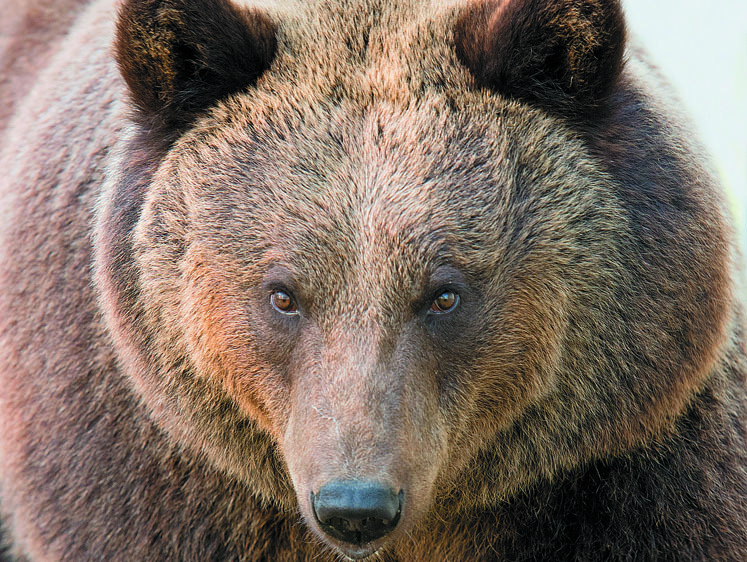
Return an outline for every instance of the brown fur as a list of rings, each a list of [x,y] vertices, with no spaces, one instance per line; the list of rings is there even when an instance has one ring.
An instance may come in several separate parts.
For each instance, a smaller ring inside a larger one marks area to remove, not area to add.
[[[496,90],[507,96],[526,100],[573,117],[579,114],[588,118],[607,109],[606,102],[616,83],[622,68],[625,39],[625,27],[621,6],[617,0],[588,1],[584,2],[531,0],[491,0],[474,2],[460,15],[455,28],[455,47],[460,59],[471,70],[479,84]]]
[[[119,17],[115,48],[119,54],[118,61],[123,77],[129,86],[133,101],[143,112],[158,116],[158,123],[170,127],[185,126],[199,113],[204,111],[218,99],[241,90],[253,83],[259,75],[267,69],[276,49],[275,27],[264,14],[255,10],[241,10],[226,0],[202,0],[195,2],[167,2],[154,0],[145,2],[130,2],[123,4]]]
[[[0,19],[0,101],[0,130],[4,129],[8,118],[12,115],[17,101],[24,98],[38,76],[38,71],[48,65],[60,41],[75,18],[84,7],[87,0],[59,0],[52,2],[45,0],[4,0],[3,5],[3,15]]]
[[[743,560],[746,556],[745,333],[733,285],[732,237],[717,187],[672,107],[666,88],[640,52],[626,47],[619,3],[518,0],[486,3],[346,2],[125,2],[118,13],[108,0],[97,0],[76,18],[64,39],[53,26],[34,48],[53,52],[43,65],[15,66],[26,88],[17,96],[3,141],[0,238],[0,504],[11,560],[336,560],[344,553],[390,562],[540,560]],[[404,511],[395,533],[357,551],[324,536],[311,511],[310,493],[338,479],[370,479],[405,491]],[[426,312],[444,286],[460,293],[460,307],[441,318]],[[270,306],[269,295],[280,288],[293,296],[302,314],[284,318]],[[13,21],[24,21],[21,5],[13,5]]]

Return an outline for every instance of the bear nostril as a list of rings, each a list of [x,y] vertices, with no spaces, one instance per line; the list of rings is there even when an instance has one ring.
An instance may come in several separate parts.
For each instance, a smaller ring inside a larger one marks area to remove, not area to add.
[[[325,485],[320,489],[318,494],[311,493],[311,506],[318,523],[323,531],[331,537],[352,545],[360,545],[373,541],[390,533],[396,528],[402,512],[404,497],[403,490],[398,493],[375,482],[367,481],[336,481]]]

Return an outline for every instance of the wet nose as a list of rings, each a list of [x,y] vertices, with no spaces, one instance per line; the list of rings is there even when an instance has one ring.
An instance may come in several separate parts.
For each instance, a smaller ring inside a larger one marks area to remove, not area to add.
[[[392,532],[398,524],[403,507],[404,497],[403,491],[397,492],[376,482],[352,480],[354,481],[333,481],[323,486],[317,494],[311,493],[311,505],[318,523],[324,532],[335,539],[354,545],[361,545],[378,539]]]

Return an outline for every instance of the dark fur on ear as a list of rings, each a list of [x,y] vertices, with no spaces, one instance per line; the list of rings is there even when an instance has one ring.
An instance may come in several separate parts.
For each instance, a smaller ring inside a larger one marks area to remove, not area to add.
[[[478,84],[510,97],[532,103],[568,118],[585,120],[592,119],[604,112],[606,100],[613,90],[622,68],[626,31],[620,0],[482,0],[470,4],[460,15],[455,26],[455,45],[457,56],[473,75]]]
[[[265,14],[256,10],[242,10],[227,0],[128,0],[123,4],[119,16],[115,46],[117,62],[136,105],[150,122],[174,129],[184,127],[219,99],[248,87],[269,67],[276,49],[275,26]]]

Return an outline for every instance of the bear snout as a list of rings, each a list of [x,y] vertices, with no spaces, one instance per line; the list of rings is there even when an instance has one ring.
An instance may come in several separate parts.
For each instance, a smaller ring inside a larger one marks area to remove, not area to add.
[[[300,509],[308,526],[319,539],[349,558],[360,559],[391,545],[415,526],[422,515],[430,509],[444,445],[441,438],[434,443],[426,437],[429,432],[418,433],[405,422],[416,417],[416,413],[394,413],[370,407],[366,416],[363,408],[334,409],[308,404],[304,407],[297,403],[282,442],[283,452],[296,493]],[[429,427],[423,421],[420,427]]]

